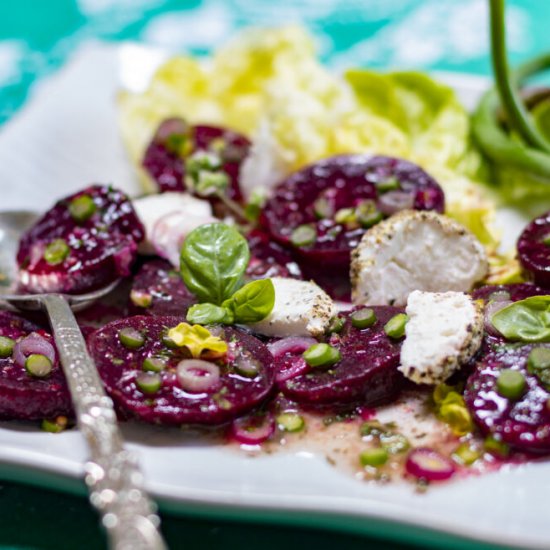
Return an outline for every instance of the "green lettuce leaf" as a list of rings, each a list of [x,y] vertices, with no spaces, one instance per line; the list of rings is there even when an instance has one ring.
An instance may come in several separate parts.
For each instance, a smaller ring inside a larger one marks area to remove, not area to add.
[[[382,73],[366,70],[350,70],[344,76],[350,84],[361,110],[371,116],[383,118],[392,127],[384,131],[377,127],[377,152],[401,156],[419,164],[439,181],[446,193],[446,210],[449,215],[467,227],[485,245],[492,250],[498,245],[499,237],[493,226],[496,209],[495,202],[490,190],[478,181],[486,176],[486,168],[481,156],[470,139],[470,117],[449,87],[435,81],[423,73],[409,72]],[[394,134],[393,141],[398,145],[387,151],[383,139],[399,130],[400,139]],[[354,141],[348,137],[348,145]]]
[[[371,113],[389,120],[404,133],[410,144],[410,156],[422,165],[427,163],[434,164],[457,170],[460,174],[469,177],[478,177],[482,171],[483,165],[482,158],[472,145],[470,138],[470,123],[469,116],[449,87],[435,81],[424,73],[408,72],[381,73],[367,70],[350,70],[345,75],[361,107]]]

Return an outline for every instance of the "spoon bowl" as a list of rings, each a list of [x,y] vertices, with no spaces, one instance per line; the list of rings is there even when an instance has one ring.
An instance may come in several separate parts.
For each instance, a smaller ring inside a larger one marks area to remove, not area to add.
[[[43,310],[42,302],[46,294],[23,294],[18,292],[18,268],[16,260],[18,245],[21,235],[38,220],[39,214],[33,211],[18,210],[0,212],[0,303],[9,307],[24,310]],[[80,311],[88,307],[98,300],[111,293],[121,280],[117,279],[103,287],[84,294],[61,294],[63,298],[75,312]]]

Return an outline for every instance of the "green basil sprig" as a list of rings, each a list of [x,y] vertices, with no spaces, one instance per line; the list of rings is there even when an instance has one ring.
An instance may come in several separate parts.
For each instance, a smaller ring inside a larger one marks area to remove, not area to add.
[[[510,304],[492,315],[491,320],[492,325],[504,336],[508,339],[513,341],[530,342],[550,342],[550,295],[543,296],[535,296]]]
[[[209,324],[223,323],[224,324],[231,324],[235,321],[228,310],[223,307],[208,303],[200,303],[192,306],[188,309],[186,318],[189,323],[202,325]]]
[[[249,324],[259,322],[268,316],[271,312],[274,306],[275,298],[275,291],[273,283],[270,279],[263,279],[250,282],[237,291],[231,298],[225,301],[222,305],[233,317],[237,323]]]
[[[243,277],[250,258],[249,246],[245,238],[234,228],[222,223],[214,223],[200,226],[188,235],[181,250],[181,275],[188,289],[195,294],[201,302],[188,309],[187,319],[190,323],[199,324],[221,323],[226,324],[240,323],[247,324],[261,321],[271,313],[275,302],[275,291],[271,279],[265,279],[253,281],[243,286]]]
[[[202,302],[208,302],[219,305],[232,296],[235,291],[242,286],[244,274],[250,259],[250,254],[247,241],[235,228],[222,223],[212,223],[200,226],[194,230],[187,236],[181,249],[180,262],[181,275],[188,289]]]

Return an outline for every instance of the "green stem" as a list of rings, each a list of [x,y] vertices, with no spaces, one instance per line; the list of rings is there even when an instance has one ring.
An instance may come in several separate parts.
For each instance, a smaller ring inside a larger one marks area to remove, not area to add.
[[[524,138],[527,143],[537,149],[550,153],[550,145],[537,129],[534,124],[521,99],[517,93],[513,84],[515,80],[510,75],[506,53],[505,28],[505,0],[490,0],[491,39],[493,70],[501,102],[507,115],[510,126],[514,129]]]
[[[247,220],[245,211],[237,202],[233,200],[228,197],[224,190],[221,190],[215,193],[215,195],[228,209],[231,212],[238,218],[243,221]]]

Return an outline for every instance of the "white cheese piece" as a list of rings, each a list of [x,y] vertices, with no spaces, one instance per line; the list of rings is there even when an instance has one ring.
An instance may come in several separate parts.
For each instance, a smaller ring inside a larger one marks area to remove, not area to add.
[[[197,198],[188,193],[180,192],[167,192],[167,193],[147,195],[133,200],[132,203],[138,216],[145,228],[145,240],[139,245],[139,253],[148,255],[158,253],[154,239],[155,228],[160,220],[171,214],[179,214],[179,223],[170,224],[171,230],[181,233],[187,232],[204,223],[210,223],[213,219],[212,207],[208,201]],[[186,219],[189,218],[189,224],[183,223]]]
[[[409,318],[405,330],[405,339],[401,349],[399,370],[409,379],[418,384],[437,384],[444,381],[472,358],[481,345],[484,325],[481,307],[467,294],[460,292],[437,293],[414,291],[408,297],[406,312]]]
[[[454,291],[469,291],[475,283],[484,278],[488,269],[487,255],[482,245],[465,227],[448,217],[429,211],[415,211],[405,210],[381,222],[366,232],[357,247],[353,250],[351,267],[352,296],[354,304],[375,305],[404,305],[410,292],[420,290],[435,292]]]
[[[280,277],[272,277],[272,281],[275,289],[275,303],[271,314],[265,319],[250,326],[257,332],[267,336],[285,337],[290,336],[320,336],[325,332],[331,320],[337,313],[337,307],[331,298],[319,286],[312,282]]]

